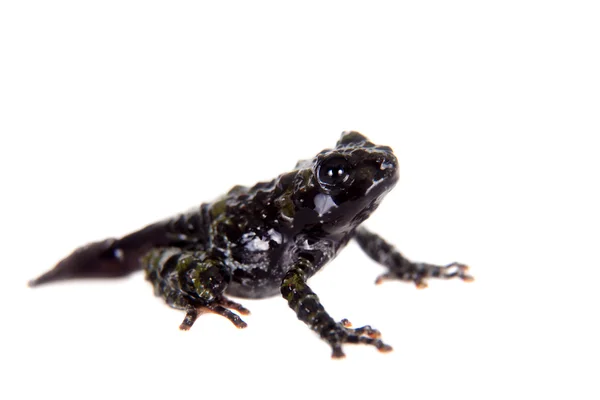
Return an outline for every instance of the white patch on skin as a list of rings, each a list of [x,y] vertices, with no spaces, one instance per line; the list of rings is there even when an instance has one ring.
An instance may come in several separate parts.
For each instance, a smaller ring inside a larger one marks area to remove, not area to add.
[[[248,250],[252,252],[265,251],[269,250],[270,246],[270,240],[272,240],[279,244],[282,242],[282,235],[278,232],[273,229],[268,230],[269,238],[264,238],[258,237],[254,232],[250,232],[246,233],[242,236],[242,240],[245,244],[244,247]]]
[[[386,161],[383,161],[380,166],[380,170],[385,170],[391,168],[393,168],[393,164]]]
[[[330,196],[320,193],[315,196],[314,200],[315,206],[315,211],[319,213],[319,218],[333,208],[337,207],[336,203],[333,200]]]
[[[241,241],[245,243],[244,247],[248,250],[254,252],[261,251],[265,251],[269,250],[271,240],[278,244],[281,244],[283,240],[281,233],[271,228],[267,233],[268,237],[263,238],[256,236],[255,232],[250,232],[243,234]]]
[[[256,237],[253,239],[245,245],[246,249],[247,249],[254,252],[259,251],[265,251],[269,249],[269,241],[261,239],[262,238]]]
[[[115,249],[113,253],[115,257],[116,258],[120,261],[122,261],[124,257],[124,253],[122,249],[117,249],[119,248]]]
[[[269,235],[270,239],[277,243],[277,244],[281,244],[282,242],[282,237],[281,233],[276,231],[272,228],[267,232]]]

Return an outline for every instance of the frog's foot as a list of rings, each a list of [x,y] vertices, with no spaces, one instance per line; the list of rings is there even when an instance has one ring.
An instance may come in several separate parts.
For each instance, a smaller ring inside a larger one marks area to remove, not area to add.
[[[469,267],[460,263],[454,262],[445,266],[441,266],[424,263],[410,263],[410,270],[400,271],[396,272],[391,270],[379,276],[376,281],[376,284],[380,284],[384,281],[389,280],[401,280],[414,282],[417,288],[422,289],[428,287],[426,280],[428,278],[448,279],[455,278],[459,278],[466,282],[472,282],[475,278],[467,274]]]
[[[215,301],[205,305],[191,305],[186,308],[186,315],[179,328],[182,330],[189,330],[200,315],[207,312],[215,313],[224,317],[231,321],[237,328],[246,328],[247,324],[236,314],[228,309],[232,309],[235,310],[244,315],[250,314],[250,311],[239,304],[223,296]]]
[[[240,304],[229,299],[225,297],[221,297],[221,305],[227,308],[237,310],[240,314],[245,315],[249,315],[250,313],[251,312]]]
[[[332,348],[332,358],[341,358],[346,357],[341,347],[346,343],[365,344],[374,346],[381,352],[387,352],[392,351],[392,347],[386,344],[380,339],[381,333],[377,330],[368,325],[359,328],[351,329],[351,323],[346,319],[344,319],[340,322],[335,324],[321,333],[321,337],[329,343]]]

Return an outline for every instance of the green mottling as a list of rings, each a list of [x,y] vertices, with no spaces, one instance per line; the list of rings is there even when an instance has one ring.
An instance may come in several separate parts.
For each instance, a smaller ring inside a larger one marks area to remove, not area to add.
[[[225,198],[223,199],[218,201],[212,204],[210,211],[210,214],[213,220],[218,219],[218,217],[225,214],[226,212],[226,205],[227,199]]]
[[[290,291],[286,297],[286,300],[289,302],[287,303],[291,303],[292,300],[294,295],[294,291]]]
[[[298,172],[298,177],[299,175],[302,179],[302,183],[301,188],[299,188],[300,193],[301,192],[305,192],[310,185],[311,180],[313,175],[312,170],[308,169],[305,169]]]
[[[288,190],[275,200],[275,205],[280,209],[281,215],[287,218],[292,219],[295,214],[295,207],[294,203],[292,199],[292,195],[293,191],[292,190]]]
[[[177,264],[176,267],[176,271],[177,273],[181,273],[186,272],[189,268],[191,262],[194,261],[193,257],[188,256],[184,256],[179,259]]]
[[[227,194],[229,196],[238,195],[244,193],[246,193],[248,189],[246,186],[240,185],[236,185],[232,187]]]

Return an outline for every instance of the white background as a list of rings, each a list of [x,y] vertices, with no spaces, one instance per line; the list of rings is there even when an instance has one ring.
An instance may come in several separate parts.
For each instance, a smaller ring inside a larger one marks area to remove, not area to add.
[[[0,7],[0,131],[2,314],[0,398],[321,398],[325,395],[355,398],[599,398],[599,257],[600,14],[595,1],[421,1],[396,3],[306,2],[294,6],[280,2],[170,2],[3,1]],[[81,244],[130,231],[213,198],[235,185],[267,180],[332,145],[344,129],[360,130],[377,143],[393,146],[401,163],[401,181],[367,224],[412,258],[441,264],[456,260],[470,263],[476,282],[432,282],[425,291],[400,282],[372,285],[382,270],[352,245],[310,283],[334,318],[378,327],[395,351],[384,355],[368,347],[346,346],[345,360],[331,360],[329,348],[299,321],[281,298],[241,302],[253,311],[246,330],[236,330],[225,318],[203,315],[189,333],[177,329],[184,315],[163,305],[140,273],[119,281],[79,281],[28,290],[25,284]]]

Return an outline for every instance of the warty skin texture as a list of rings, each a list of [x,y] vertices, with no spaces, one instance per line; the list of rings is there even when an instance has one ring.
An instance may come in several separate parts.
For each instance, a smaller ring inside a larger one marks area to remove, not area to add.
[[[418,288],[426,287],[426,278],[460,278],[466,281],[472,280],[464,264],[454,263],[444,266],[412,262],[381,238],[361,226],[398,181],[398,162],[391,148],[374,144],[358,132],[344,132],[334,148],[323,150],[312,159],[300,161],[292,171],[280,175],[272,181],[258,183],[252,187],[235,186],[226,194],[212,203],[205,203],[186,213],[153,224],[119,239],[109,239],[83,246],[61,261],[52,270],[30,282],[31,286],[64,279],[94,277],[119,277],[143,268],[157,296],[161,296],[170,306],[187,312],[180,329],[188,330],[201,313],[209,311],[227,317],[236,327],[243,328],[247,324],[233,310],[241,314],[250,313],[243,306],[226,298],[225,294],[246,298],[263,298],[281,294],[300,319],[330,345],[335,358],[344,357],[342,346],[346,343],[360,343],[372,345],[382,352],[392,348],[381,341],[379,332],[369,326],[352,329],[347,319],[337,322],[327,313],[316,295],[307,284],[308,279],[335,257],[354,238],[367,255],[389,269],[377,280],[396,279],[414,282]]]

